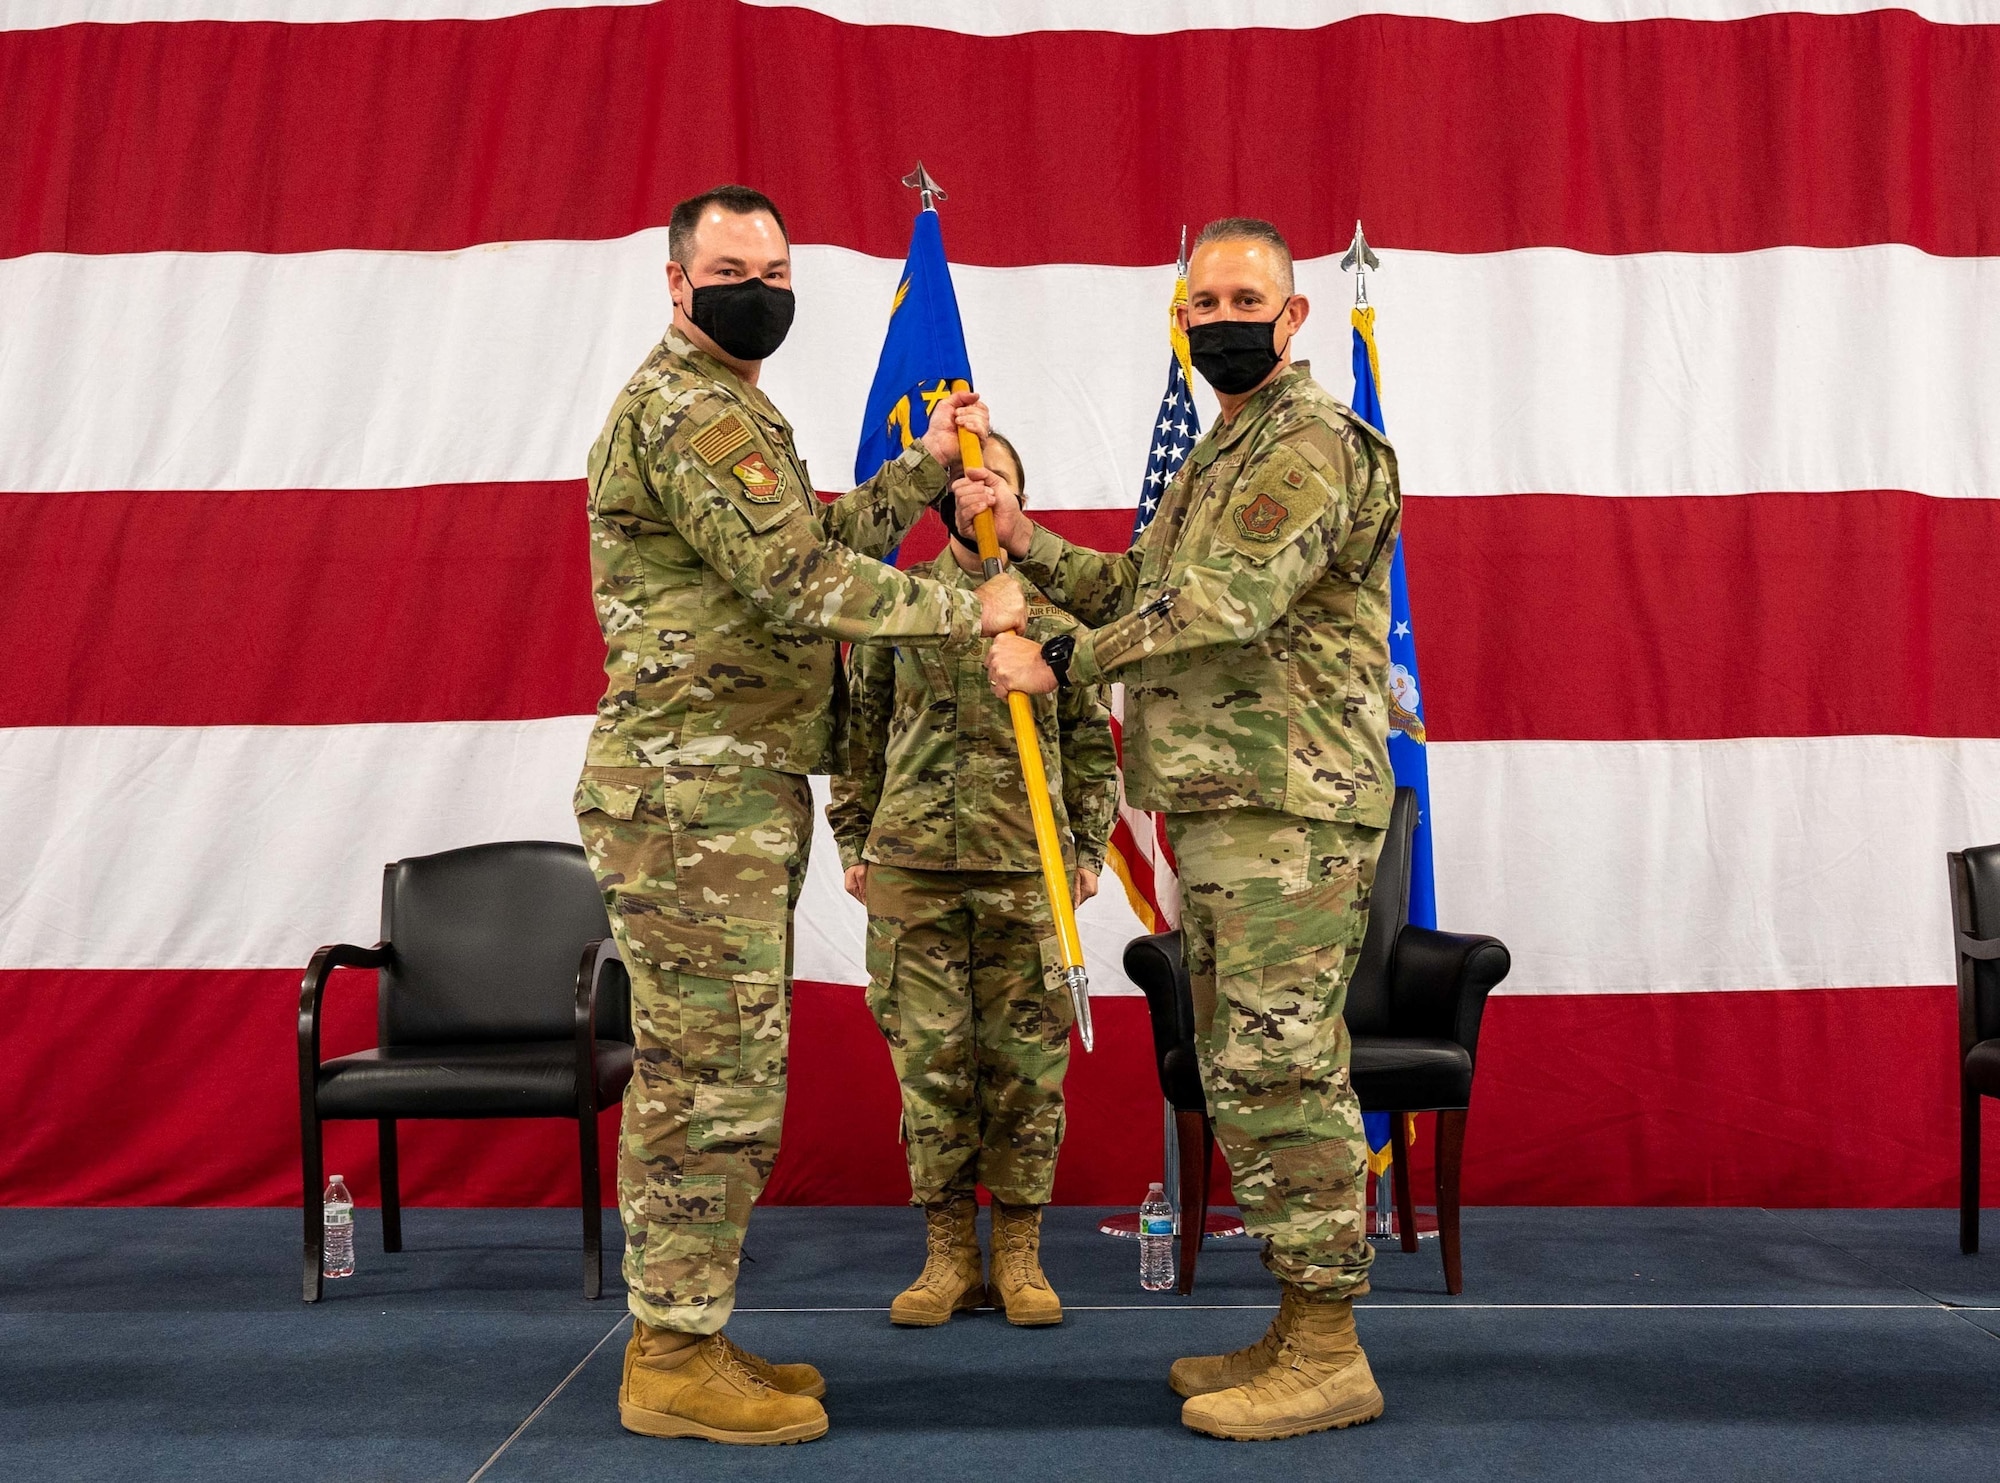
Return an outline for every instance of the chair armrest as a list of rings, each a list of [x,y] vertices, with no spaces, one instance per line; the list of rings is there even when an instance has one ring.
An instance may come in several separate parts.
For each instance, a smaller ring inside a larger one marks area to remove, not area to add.
[[[299,1040],[302,1059],[309,1055],[313,1066],[318,1067],[319,1013],[327,981],[336,968],[381,968],[389,964],[391,945],[385,941],[368,948],[346,943],[321,946],[312,957],[302,980],[299,1010]]]
[[[599,998],[605,975],[614,969],[623,977],[627,972],[614,938],[606,938],[587,944],[582,953],[576,981],[575,1016],[576,1089],[581,1112],[593,1113],[596,1109],[595,1050]],[[625,1032],[620,1038],[629,1042],[631,1038],[628,1001]]]
[[[1956,946],[1959,953],[1968,958],[1981,961],[1993,961],[2000,960],[2000,938],[1980,939],[1960,932],[1956,937]]]
[[[606,938],[587,944],[581,957],[576,985],[575,1026],[580,1043],[589,1044],[597,1038],[598,1009],[603,999],[606,975],[613,972],[625,980],[625,991],[628,997],[622,1026],[607,1027],[617,1032],[610,1037],[630,1042],[629,1005],[629,975],[614,938]]]
[[[1390,1010],[1397,1034],[1450,1039],[1475,1057],[1480,1024],[1487,995],[1510,972],[1511,958],[1503,943],[1490,936],[1448,933],[1406,925],[1398,935],[1393,960]]]
[[[319,1063],[320,1034],[319,1015],[326,983],[336,968],[381,968],[389,963],[391,948],[386,941],[369,948],[344,943],[321,946],[312,957],[302,980],[299,1006],[298,1039],[302,1095],[307,1094],[313,1083]]]

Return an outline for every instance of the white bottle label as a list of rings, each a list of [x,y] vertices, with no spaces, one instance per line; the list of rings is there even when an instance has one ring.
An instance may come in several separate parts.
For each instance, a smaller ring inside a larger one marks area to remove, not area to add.
[[[1139,1235],[1144,1236],[1172,1236],[1172,1219],[1170,1215],[1141,1215],[1139,1219]]]
[[[350,1225],[352,1221],[352,1212],[351,1207],[326,1207],[324,1214],[325,1224],[329,1226],[339,1226]]]

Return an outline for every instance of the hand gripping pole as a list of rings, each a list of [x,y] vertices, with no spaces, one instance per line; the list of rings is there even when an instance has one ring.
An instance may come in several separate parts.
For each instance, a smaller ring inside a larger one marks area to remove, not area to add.
[[[1088,985],[1068,877],[1057,830],[1030,696],[1020,692],[1010,692],[1008,702],[1045,884],[1055,923],[1063,977],[1073,1004],[1076,1024],[1085,1052],[1094,1049],[1094,1030],[1089,1002]],[[975,534],[986,578],[999,576],[1003,568],[992,512],[983,510],[975,519]],[[958,430],[963,466],[969,470],[984,467],[981,441],[967,429]]]

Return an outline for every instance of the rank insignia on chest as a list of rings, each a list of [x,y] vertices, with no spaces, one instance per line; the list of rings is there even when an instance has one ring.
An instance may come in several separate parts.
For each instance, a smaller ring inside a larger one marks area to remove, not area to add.
[[[752,453],[734,465],[731,471],[743,486],[747,498],[759,503],[769,503],[777,501],[783,493],[783,479],[777,472],[773,471],[760,453]]]
[[[1289,516],[1288,508],[1267,493],[1260,493],[1255,500],[1235,512],[1235,519],[1245,535],[1261,540],[1268,540],[1274,536]]]

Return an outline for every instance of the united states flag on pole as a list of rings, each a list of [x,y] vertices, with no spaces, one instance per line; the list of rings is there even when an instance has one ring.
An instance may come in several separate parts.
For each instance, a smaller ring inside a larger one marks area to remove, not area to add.
[[[1182,255],[1167,316],[1171,351],[1167,384],[1150,436],[1148,456],[1130,539],[1134,544],[1153,518],[1164,490],[1185,461],[1200,434],[1200,418],[1192,396],[1188,343],[1176,312],[1187,303],[1186,260]],[[1151,932],[1168,931],[1179,925],[1178,877],[1162,819],[1155,813],[1133,808],[1125,797],[1121,770],[1118,813],[1105,860],[1120,879],[1134,913]],[[1119,682],[1112,686],[1113,734],[1122,769],[1125,686]]]

